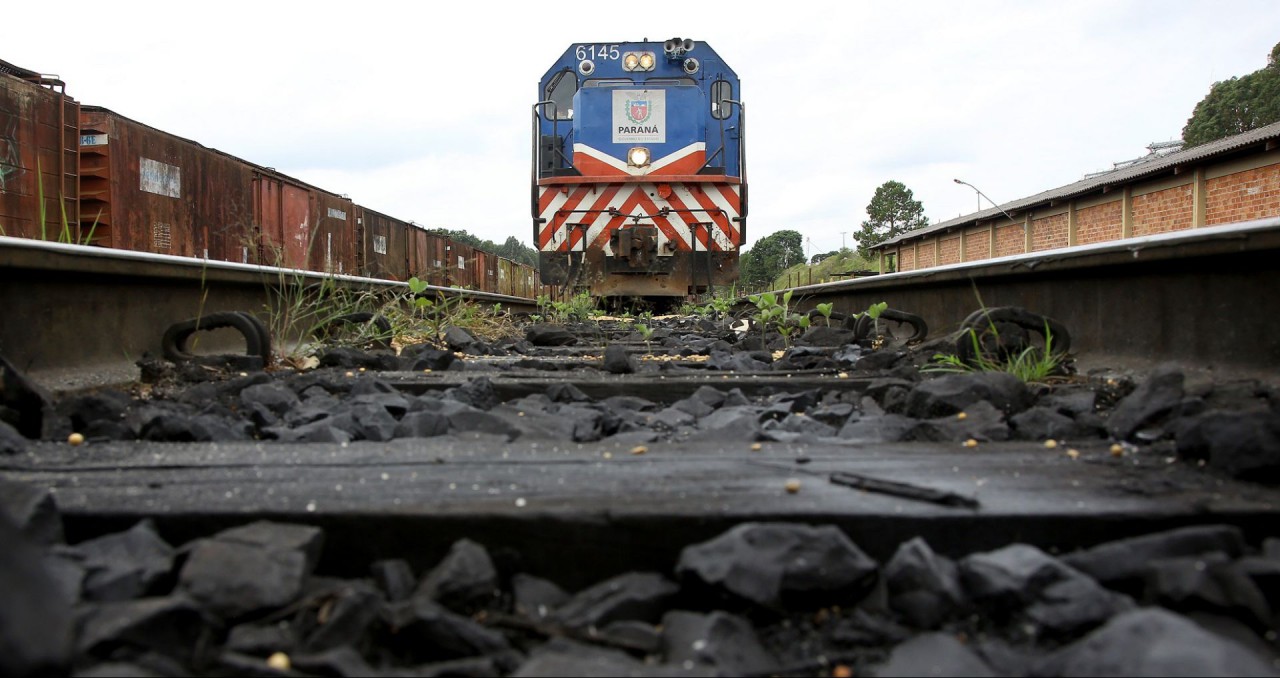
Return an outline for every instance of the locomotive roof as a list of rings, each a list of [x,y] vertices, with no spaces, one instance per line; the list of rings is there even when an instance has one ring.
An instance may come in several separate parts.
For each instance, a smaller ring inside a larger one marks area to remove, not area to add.
[[[662,53],[665,39],[653,40],[646,38],[638,41],[598,41],[592,42],[584,41],[571,43],[543,75],[540,81],[545,82],[548,78],[568,65],[576,64],[581,60],[575,53],[579,46],[617,46],[621,51],[645,49]],[[709,44],[694,40],[694,49],[687,54],[697,58],[705,64],[715,64],[717,72],[721,72],[734,79],[738,78],[737,74]]]

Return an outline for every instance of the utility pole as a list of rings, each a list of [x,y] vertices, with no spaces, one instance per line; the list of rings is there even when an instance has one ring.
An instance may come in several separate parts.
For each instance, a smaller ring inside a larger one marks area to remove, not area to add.
[[[840,232],[840,233],[842,237],[842,245],[841,250],[843,251],[848,248],[846,248],[846,243],[845,236],[847,232]]]

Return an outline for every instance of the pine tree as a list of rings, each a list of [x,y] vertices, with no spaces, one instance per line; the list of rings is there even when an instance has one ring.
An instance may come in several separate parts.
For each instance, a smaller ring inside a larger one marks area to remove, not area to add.
[[[891,180],[877,188],[873,197],[866,209],[869,220],[862,222],[860,230],[854,232],[854,239],[858,246],[859,254],[865,258],[870,257],[870,248],[884,241],[910,230],[928,225],[928,220],[921,202],[914,199],[913,192],[900,182]]]

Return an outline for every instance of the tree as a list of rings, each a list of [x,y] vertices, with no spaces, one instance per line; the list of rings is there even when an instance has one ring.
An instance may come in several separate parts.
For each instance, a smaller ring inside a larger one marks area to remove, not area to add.
[[[802,234],[793,230],[782,230],[760,239],[749,251],[743,254],[740,260],[741,279],[748,285],[770,285],[787,267],[805,262],[802,245]]]
[[[829,252],[814,254],[810,260],[810,264],[816,265],[826,259],[840,254],[840,250],[834,250]]]
[[[1214,83],[1209,92],[1196,106],[1182,133],[1185,147],[1191,147],[1251,130],[1280,121],[1280,43],[1270,51],[1267,66],[1245,76]]]
[[[497,248],[496,253],[500,256],[516,262],[536,267],[538,265],[536,251],[527,246],[514,236],[509,236],[503,244]]]
[[[854,240],[858,244],[859,254],[865,258],[870,257],[870,247],[910,230],[928,225],[928,220],[921,202],[914,199],[913,192],[900,182],[891,180],[877,188],[873,197],[866,209],[869,220],[862,222],[861,229],[854,233]]]

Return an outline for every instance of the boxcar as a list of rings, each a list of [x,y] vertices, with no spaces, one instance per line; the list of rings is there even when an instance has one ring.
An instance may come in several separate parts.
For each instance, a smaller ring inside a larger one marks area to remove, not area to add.
[[[57,239],[63,230],[64,216],[73,241],[79,241],[77,230],[79,221],[78,142],[79,103],[65,93],[65,85],[58,79],[0,61],[0,235],[16,237]],[[41,193],[45,218],[43,230],[39,222]]]
[[[93,231],[93,243],[114,248],[341,273],[354,271],[354,205],[349,199],[315,187],[278,172],[140,123],[101,107],[83,106],[80,115],[81,221],[83,232]]]
[[[357,268],[364,276],[402,281],[411,277],[411,226],[405,222],[360,205],[355,205],[356,221],[354,236]]]
[[[92,244],[128,250],[246,262],[258,256],[252,226],[254,217],[253,170],[247,163],[99,107],[87,106],[81,108],[80,128],[82,231],[93,234]]]

